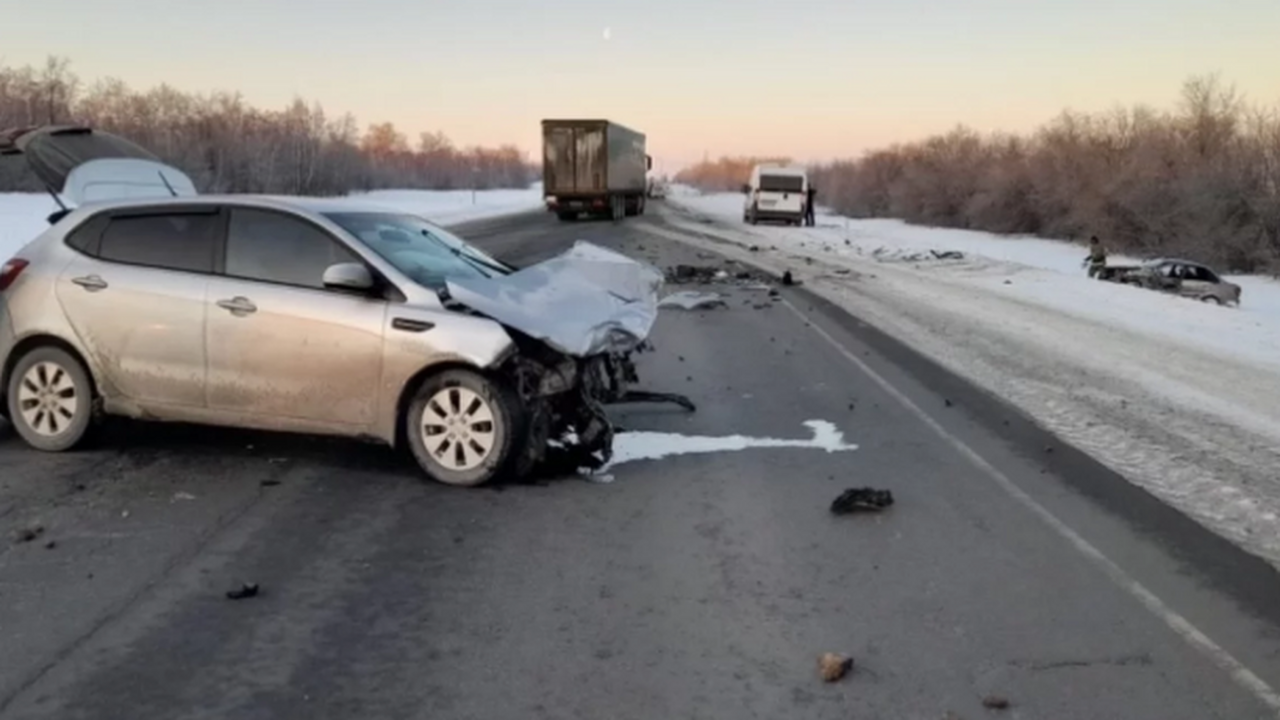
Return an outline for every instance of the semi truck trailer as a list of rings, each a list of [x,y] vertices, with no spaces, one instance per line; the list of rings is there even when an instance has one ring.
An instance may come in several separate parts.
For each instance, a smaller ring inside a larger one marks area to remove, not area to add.
[[[547,209],[565,221],[574,220],[584,213],[620,221],[625,217],[642,214],[645,209],[648,170],[652,167],[652,159],[646,152],[645,135],[616,123],[601,119],[548,119],[542,121],[543,147],[543,185]]]

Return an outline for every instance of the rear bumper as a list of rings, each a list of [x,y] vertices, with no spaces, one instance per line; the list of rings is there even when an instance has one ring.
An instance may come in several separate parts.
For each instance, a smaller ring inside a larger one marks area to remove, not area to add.
[[[760,208],[755,213],[757,218],[761,220],[798,220],[804,218],[804,210],[784,210],[766,209]]]
[[[6,301],[0,297],[0,417],[6,416],[7,410],[6,394],[7,388],[7,379],[3,375],[3,369],[7,366],[16,342],[16,337]]]

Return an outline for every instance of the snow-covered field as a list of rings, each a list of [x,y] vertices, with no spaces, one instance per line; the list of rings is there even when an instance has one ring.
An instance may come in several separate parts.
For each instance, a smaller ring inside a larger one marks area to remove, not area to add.
[[[349,196],[352,201],[372,203],[417,214],[440,224],[452,224],[542,208],[541,184],[535,184],[532,188],[478,191],[473,194],[470,190],[445,191],[384,190]],[[45,218],[57,208],[50,196],[39,194],[0,193],[0,263],[8,258],[47,227]]]
[[[1219,307],[1146,290],[1089,280],[1080,265],[1086,249],[1066,242],[911,226],[892,220],[852,220],[819,213],[817,228],[748,226],[743,223],[741,194],[700,195],[683,188],[670,199],[687,212],[673,215],[673,222],[758,250],[740,256],[781,271],[788,268],[815,290],[1025,410],[1052,431],[1229,539],[1280,566],[1280,282],[1261,277],[1231,277],[1243,287],[1241,308]],[[932,251],[961,251],[962,259],[937,260]],[[708,226],[705,217],[723,222]]]

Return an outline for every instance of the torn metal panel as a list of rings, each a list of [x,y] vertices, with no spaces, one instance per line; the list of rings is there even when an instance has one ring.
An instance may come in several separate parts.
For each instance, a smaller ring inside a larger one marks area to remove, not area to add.
[[[647,338],[658,313],[658,294],[663,282],[663,275],[657,268],[585,241],[578,241],[571,249],[556,257],[500,277],[448,279],[447,289],[452,299],[571,356],[586,357],[603,353],[624,353],[635,349]]]
[[[726,302],[721,294],[710,292],[680,291],[666,296],[659,303],[659,308],[681,308],[687,310],[702,309],[725,306]]]

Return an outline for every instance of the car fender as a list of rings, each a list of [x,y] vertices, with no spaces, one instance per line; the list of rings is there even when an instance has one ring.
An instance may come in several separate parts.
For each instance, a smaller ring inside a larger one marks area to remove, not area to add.
[[[432,310],[393,305],[388,311],[384,333],[383,367],[376,432],[379,436],[394,441],[401,397],[428,372],[449,367],[466,367],[482,371],[489,370],[504,362],[516,349],[513,339],[502,325],[490,319],[444,310]]]

